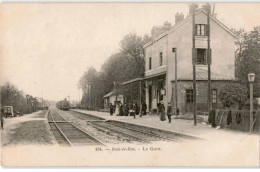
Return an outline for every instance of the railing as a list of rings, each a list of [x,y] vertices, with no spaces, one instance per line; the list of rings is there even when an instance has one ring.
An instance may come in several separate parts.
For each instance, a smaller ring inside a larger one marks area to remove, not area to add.
[[[250,131],[250,111],[246,110],[235,110],[221,109],[217,109],[216,112],[215,121],[217,126],[220,126],[228,129],[241,131],[248,132]],[[254,111],[253,117],[253,121],[252,132],[260,133],[260,111]],[[229,120],[228,117],[228,116],[231,110],[231,114],[229,118]],[[230,124],[228,126],[228,120],[230,121]]]

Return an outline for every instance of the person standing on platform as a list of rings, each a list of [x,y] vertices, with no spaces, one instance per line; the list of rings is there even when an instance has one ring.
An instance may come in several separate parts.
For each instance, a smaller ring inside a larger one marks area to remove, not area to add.
[[[142,105],[142,115],[146,115],[147,114],[146,110],[147,112],[147,106],[145,102],[143,102]]]
[[[165,121],[166,120],[165,113],[165,107],[162,101],[161,102],[159,107],[159,111],[160,119],[161,121]]]
[[[119,116],[124,116],[123,107],[122,103],[120,103],[119,106]]]
[[[133,111],[134,107],[133,103],[130,103],[129,108],[129,112],[130,116],[133,116],[133,113],[134,109]]]
[[[4,126],[4,111],[2,107],[1,109],[1,127],[3,130]]]
[[[118,116],[119,116],[119,105],[116,101],[115,106],[116,106],[115,109],[115,115]]]
[[[128,104],[126,103],[125,102],[124,109],[124,116],[128,116],[129,110]]]
[[[135,115],[138,115],[139,114],[139,110],[137,102],[135,102]]]
[[[170,124],[171,122],[172,111],[172,107],[169,101],[168,103],[167,110],[167,114],[169,122]]]
[[[136,103],[133,103],[133,109],[132,113],[134,117],[135,120],[136,117],[136,111],[137,107],[136,109]]]
[[[112,103],[110,103],[110,116],[113,116],[114,110],[114,105],[113,107]]]

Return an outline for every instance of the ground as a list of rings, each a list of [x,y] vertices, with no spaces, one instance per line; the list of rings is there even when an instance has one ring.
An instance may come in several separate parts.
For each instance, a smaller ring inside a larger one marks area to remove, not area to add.
[[[100,151],[96,148],[67,148],[61,147],[56,144],[55,139],[50,131],[46,116],[46,111],[41,111],[31,114],[5,120],[5,127],[2,131],[2,155],[1,160],[3,165],[8,166],[24,166],[28,165],[33,166],[45,165],[52,166],[66,166],[70,165],[85,166],[104,166],[108,165],[115,166],[259,166],[259,136],[255,134],[251,134],[240,132],[236,132],[222,129],[218,130],[210,126],[199,123],[195,127],[192,120],[173,119],[171,124],[166,121],[160,121],[159,116],[143,116],[141,119],[138,115],[137,118],[120,116],[110,116],[107,112],[102,112],[79,110],[75,110],[82,112],[98,116],[112,120],[116,120],[153,127],[203,138],[199,141],[195,141],[183,142],[179,144],[164,143],[156,145],[148,145],[141,148],[141,149],[150,151],[126,151],[124,152],[112,151],[112,149],[123,148],[115,145],[108,151]]]
[[[23,116],[12,118],[8,118],[4,120],[4,130],[1,131],[2,136],[1,139],[1,145],[4,146],[13,146],[18,144],[21,145],[34,144],[47,145],[54,144],[56,143],[55,139],[50,131],[50,129],[46,119],[47,111],[38,111],[38,112],[31,114],[27,114]]]

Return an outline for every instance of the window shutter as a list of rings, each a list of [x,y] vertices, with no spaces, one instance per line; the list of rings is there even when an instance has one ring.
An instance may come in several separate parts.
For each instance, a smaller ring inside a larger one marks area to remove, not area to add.
[[[195,25],[195,35],[197,35],[197,29],[198,25]]]

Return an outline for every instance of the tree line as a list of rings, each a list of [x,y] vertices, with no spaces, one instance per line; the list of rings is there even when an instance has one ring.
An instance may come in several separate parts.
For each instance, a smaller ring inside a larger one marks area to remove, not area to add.
[[[0,89],[1,107],[8,106],[13,106],[14,111],[18,111],[23,114],[28,113],[34,112],[39,109],[41,108],[41,104],[37,97],[33,97],[32,95],[27,95],[20,90],[14,85],[8,82],[6,82]]]
[[[97,71],[95,68],[91,67],[84,72],[79,81],[78,86],[82,90],[83,94],[81,102],[84,108],[92,109],[97,108],[102,108],[103,104],[103,96],[114,89],[115,89],[120,93],[122,92],[121,85],[124,82],[135,78],[144,76],[145,69],[144,64],[145,64],[144,53],[143,45],[151,40],[148,35],[140,36],[134,33],[128,33],[120,42],[120,49],[118,53],[113,54],[106,60],[102,66],[100,71]],[[138,91],[134,83],[129,89],[133,89],[133,94]]]

